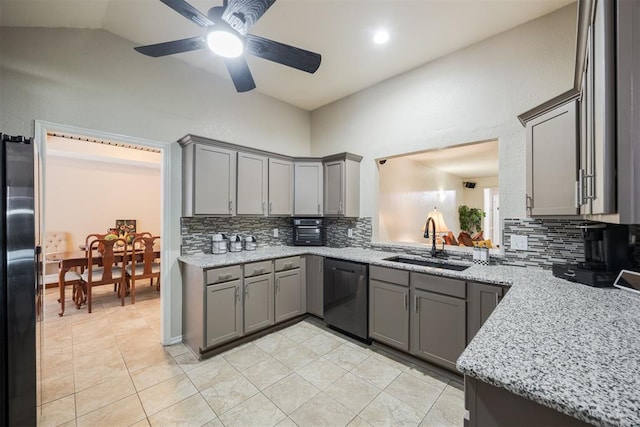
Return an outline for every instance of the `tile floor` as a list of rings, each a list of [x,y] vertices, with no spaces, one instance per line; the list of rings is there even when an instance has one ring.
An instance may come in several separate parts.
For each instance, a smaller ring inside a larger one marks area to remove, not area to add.
[[[64,317],[58,318],[57,289],[47,290],[42,337],[42,396],[39,420],[40,426],[145,426],[149,425],[240,426],[397,426],[404,425],[437,426],[461,426],[463,414],[463,393],[459,384],[419,366],[397,360],[328,331],[316,322],[307,320],[201,362],[182,344],[166,347],[160,345],[160,313],[158,293],[150,286],[138,286],[136,305],[121,306],[107,285],[99,290],[93,314],[70,307]]]

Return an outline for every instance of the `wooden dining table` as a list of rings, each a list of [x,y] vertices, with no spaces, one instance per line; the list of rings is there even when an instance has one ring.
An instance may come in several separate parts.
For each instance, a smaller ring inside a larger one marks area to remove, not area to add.
[[[57,262],[59,266],[58,284],[59,288],[59,300],[61,308],[58,316],[63,316],[65,311],[65,284],[66,286],[65,276],[68,271],[73,268],[79,268],[83,269],[88,267],[88,259],[86,251],[79,250],[73,251],[54,253],[46,255],[46,261]],[[131,254],[130,249],[125,255],[125,251],[114,251],[115,263],[122,263],[126,265]],[[92,257],[94,265],[101,265],[101,258],[99,254],[94,254]],[[160,257],[160,248],[154,248],[154,257]],[[136,250],[135,255],[142,256],[143,250]]]

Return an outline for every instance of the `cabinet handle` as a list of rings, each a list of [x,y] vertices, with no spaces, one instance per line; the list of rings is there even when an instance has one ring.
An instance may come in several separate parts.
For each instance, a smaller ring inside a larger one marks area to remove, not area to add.
[[[236,304],[239,300],[240,298],[240,290],[238,286],[236,286],[236,295],[235,302]]]
[[[284,267],[285,269],[289,269],[293,268],[293,264],[291,263],[286,263],[285,265],[284,263]]]
[[[595,191],[595,179],[596,175],[594,174],[584,174],[584,179],[589,178],[590,182],[588,186],[587,184],[586,186],[589,190],[584,198],[588,200],[595,200],[596,196]]]
[[[585,187],[584,189],[585,180],[584,182],[585,176],[585,170],[581,168],[578,173],[579,173],[578,180],[578,191],[577,189],[578,194],[577,198],[578,202],[578,207],[579,207],[584,204],[585,204]]]
[[[418,312],[418,297],[416,294],[414,297],[414,310],[417,314]]]
[[[249,296],[249,288],[250,287],[246,286],[244,288],[244,295],[245,301]]]
[[[342,213],[343,205],[342,200],[339,205],[338,213],[340,214]]]
[[[495,295],[495,301],[496,307],[499,303],[499,295],[497,292]]]
[[[320,204],[321,203],[318,203],[317,208],[317,213],[319,214],[321,213]]]
[[[533,201],[531,196],[527,194],[526,195],[526,208],[530,214],[532,213]]]
[[[319,267],[319,271],[322,272],[323,270],[323,260],[324,259],[320,258],[318,260]]]
[[[275,289],[277,294],[279,291],[279,279],[276,279],[276,284]]]
[[[232,212],[233,208],[233,202],[231,201],[229,201],[229,212]]]
[[[266,203],[264,201],[262,204],[262,212],[265,213],[265,207]]]
[[[233,277],[232,274],[223,274],[225,275],[220,275],[218,276],[218,280],[222,281],[223,280],[227,280],[232,278]]]
[[[406,293],[404,294],[405,310],[409,309],[408,308],[408,294]]]
[[[271,213],[273,209],[273,205],[272,207],[273,203],[271,201],[269,204],[269,213]]]

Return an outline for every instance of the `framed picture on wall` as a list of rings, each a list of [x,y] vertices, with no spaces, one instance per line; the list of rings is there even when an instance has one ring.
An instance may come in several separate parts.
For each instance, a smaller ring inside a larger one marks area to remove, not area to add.
[[[131,234],[136,233],[137,228],[136,225],[137,220],[116,220],[116,228],[118,231],[119,236],[123,236],[126,234]]]

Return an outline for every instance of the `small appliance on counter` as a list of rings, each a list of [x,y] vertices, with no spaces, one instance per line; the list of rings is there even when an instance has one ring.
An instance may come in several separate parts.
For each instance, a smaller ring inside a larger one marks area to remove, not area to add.
[[[232,235],[229,240],[229,252],[241,252],[243,249],[243,244],[241,236],[237,235]]]
[[[324,227],[322,218],[293,218],[293,246],[324,246]]]
[[[552,271],[554,276],[595,287],[612,287],[614,282],[621,270],[632,267],[632,249],[629,244],[629,229],[627,225],[618,225],[594,223],[580,226],[584,242],[584,250],[585,260],[576,264],[553,264]]]
[[[247,236],[243,239],[244,243],[244,250],[247,251],[251,251],[256,250],[257,246],[257,240],[255,236],[251,235]]]
[[[221,233],[217,233],[212,236],[212,241],[211,254],[223,254],[227,253],[228,249],[228,240],[226,235]]]

